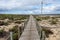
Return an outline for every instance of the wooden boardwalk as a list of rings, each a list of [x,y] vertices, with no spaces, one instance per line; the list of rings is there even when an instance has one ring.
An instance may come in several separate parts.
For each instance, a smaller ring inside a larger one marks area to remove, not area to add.
[[[26,27],[25,27],[24,31],[19,39],[20,40],[40,40],[40,38],[36,27],[36,23],[34,17],[31,15],[28,22]]]

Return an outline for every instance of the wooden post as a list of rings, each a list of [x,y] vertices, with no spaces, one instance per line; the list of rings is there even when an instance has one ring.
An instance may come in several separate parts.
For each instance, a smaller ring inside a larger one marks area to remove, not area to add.
[[[42,31],[42,40],[45,40],[45,31]]]
[[[40,40],[41,38],[41,34],[42,36],[41,32],[41,30],[42,32],[41,27],[39,27],[40,31],[39,29],[40,33],[39,31],[40,35]]]
[[[20,28],[18,26],[18,40],[20,36]]]
[[[13,40],[13,36],[12,38],[13,33],[11,31],[10,34],[10,40]]]

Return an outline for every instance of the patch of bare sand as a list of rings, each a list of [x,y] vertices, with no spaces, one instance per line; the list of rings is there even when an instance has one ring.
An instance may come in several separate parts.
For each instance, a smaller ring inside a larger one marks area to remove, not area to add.
[[[43,21],[38,22],[40,26],[46,27],[50,27],[48,28],[53,27],[57,27],[55,28],[50,29],[53,33],[51,36],[50,34],[48,38],[45,39],[48,40],[60,40],[60,22],[59,22],[55,25],[51,25],[47,20],[43,20]]]

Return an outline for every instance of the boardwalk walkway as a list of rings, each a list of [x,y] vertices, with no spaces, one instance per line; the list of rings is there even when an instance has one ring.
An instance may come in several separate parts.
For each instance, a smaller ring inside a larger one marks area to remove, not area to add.
[[[40,40],[40,38],[36,27],[36,23],[34,17],[31,15],[28,22],[26,27],[25,27],[24,31],[19,39],[20,40]]]

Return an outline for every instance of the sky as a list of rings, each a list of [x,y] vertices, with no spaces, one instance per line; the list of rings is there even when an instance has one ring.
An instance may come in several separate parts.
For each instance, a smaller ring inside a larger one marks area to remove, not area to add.
[[[43,1],[43,8],[42,6],[43,10],[42,12],[44,12],[42,14],[60,14],[60,0],[4,0],[0,0],[0,14],[41,14],[41,2]]]

